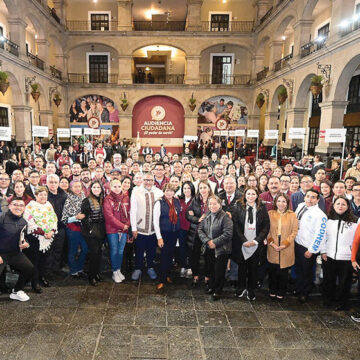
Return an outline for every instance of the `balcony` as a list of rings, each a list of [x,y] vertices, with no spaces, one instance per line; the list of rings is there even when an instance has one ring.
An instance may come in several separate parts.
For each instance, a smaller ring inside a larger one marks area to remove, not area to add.
[[[62,80],[62,72],[59,70],[54,67],[56,66],[50,66],[50,71],[52,76],[60,80]]]
[[[5,37],[1,36],[0,39],[0,48],[18,57],[19,55],[19,46]]]
[[[279,60],[274,63],[274,71],[276,72],[280,70],[286,66],[290,60],[291,59],[293,58],[293,54],[292,53],[288,55]]]
[[[133,24],[133,30],[138,31],[184,31],[185,29],[186,22],[184,21],[167,21],[169,22],[163,21],[134,21]]]
[[[221,22],[217,22],[201,21],[201,31],[206,32],[236,32],[251,33],[253,30],[254,26],[254,22],[252,21],[241,21]]]
[[[359,29],[360,27],[360,20],[356,20],[356,21],[349,22],[347,23],[341,24],[341,28],[340,31],[341,36],[345,36]]]
[[[132,75],[133,77],[133,84],[183,84],[184,82],[184,74],[168,74],[164,75],[160,74],[151,75],[150,73],[147,74],[139,72]]]
[[[257,80],[258,81],[260,81],[266,78],[267,74],[269,70],[268,68],[263,68],[265,69],[261,71],[256,74]]]
[[[117,31],[118,29],[118,22],[116,21],[108,21],[101,23],[88,21],[74,20],[68,20],[66,23],[66,27],[67,31]]]
[[[271,15],[273,11],[273,7],[271,7],[267,12],[260,20],[260,24],[264,23]]]
[[[38,68],[44,71],[45,67],[45,62],[36,56],[29,52],[27,52],[27,56],[29,61],[29,63]]]
[[[55,8],[51,8],[49,6],[48,9],[50,14],[55,20],[57,22],[60,24],[60,19],[56,13],[56,12]]]
[[[217,76],[218,75],[212,74],[200,74],[200,83],[203,84],[224,85],[250,85],[250,75],[244,74],[235,74],[229,75],[225,74]]]
[[[68,73],[68,82],[70,83],[83,84],[107,84],[105,83],[112,84],[117,84],[118,80],[118,74],[104,74],[100,77],[99,74],[76,73]]]
[[[315,41],[311,41],[308,43],[302,46],[301,47],[301,51],[300,55],[302,59],[303,58],[319,50],[325,46],[326,45],[327,37],[322,37],[324,38],[316,39]]]

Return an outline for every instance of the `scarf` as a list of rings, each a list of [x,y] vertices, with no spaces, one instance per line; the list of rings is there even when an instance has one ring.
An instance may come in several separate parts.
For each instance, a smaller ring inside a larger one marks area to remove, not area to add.
[[[169,218],[171,223],[175,225],[177,223],[178,217],[174,203],[174,200],[170,203],[167,198],[164,197],[167,204],[168,204],[169,208]]]
[[[82,202],[85,197],[84,193],[82,191],[80,195],[81,196],[74,195],[76,194],[69,193],[64,205],[61,222],[67,223],[68,219],[73,216],[76,216],[80,211]]]

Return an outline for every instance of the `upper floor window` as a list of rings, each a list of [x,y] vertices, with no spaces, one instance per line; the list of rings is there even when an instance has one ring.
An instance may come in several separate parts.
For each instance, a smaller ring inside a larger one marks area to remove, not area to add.
[[[89,58],[89,82],[92,83],[107,83],[108,81],[108,55],[90,55]]]
[[[318,29],[318,33],[317,38],[318,39],[317,44],[317,48],[320,49],[324,46],[328,37],[330,25],[330,23],[327,23],[327,24]]]
[[[348,92],[348,99],[349,103],[347,107],[347,113],[360,112],[360,75],[356,75],[358,76],[353,76],[350,82]]]
[[[100,30],[102,31],[107,30],[108,32],[109,28],[109,14],[103,14],[98,13],[94,14],[91,14],[91,30]]]
[[[9,125],[9,109],[6,107],[0,107],[0,126],[4,127],[8,127]]]
[[[211,27],[211,31],[229,31],[230,19],[230,15],[228,14],[211,14],[211,21],[210,25]]]

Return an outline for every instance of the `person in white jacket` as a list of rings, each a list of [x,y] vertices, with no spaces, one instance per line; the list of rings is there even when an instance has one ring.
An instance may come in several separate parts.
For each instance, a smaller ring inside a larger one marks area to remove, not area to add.
[[[319,191],[311,189],[306,191],[304,199],[305,202],[298,205],[296,213],[299,223],[299,230],[295,240],[295,263],[297,282],[297,291],[299,295],[299,300],[301,303],[305,303],[312,287],[312,279],[313,269],[316,259],[316,254],[320,251],[322,242],[324,241],[325,237],[327,222],[327,217],[318,205],[320,197]]]
[[[321,249],[323,264],[324,275],[323,292],[323,297],[324,305],[328,307],[335,305],[336,310],[342,310],[346,309],[350,293],[352,278],[351,250],[356,230],[358,226],[359,220],[352,212],[350,202],[346,196],[338,196],[335,200],[329,214],[329,218],[327,223],[326,236]]]

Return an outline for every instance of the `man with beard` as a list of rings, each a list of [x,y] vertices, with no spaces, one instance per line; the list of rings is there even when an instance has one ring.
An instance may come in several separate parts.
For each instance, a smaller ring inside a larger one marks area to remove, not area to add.
[[[113,156],[113,167],[119,169],[120,169],[121,164],[122,162],[122,158],[121,154],[115,153]]]
[[[81,180],[83,192],[86,197],[87,197],[90,195],[91,181],[91,175],[90,170],[86,168],[81,171]]]
[[[269,211],[274,209],[274,200],[276,196],[280,193],[281,187],[280,179],[279,178],[275,176],[271,176],[268,183],[268,189],[270,190],[261,194],[260,193],[260,197],[263,202],[266,206],[267,210]]]
[[[81,179],[81,171],[82,169],[80,164],[78,163],[74,163],[72,166],[71,170],[72,174],[72,180],[75,180],[80,181]]]

